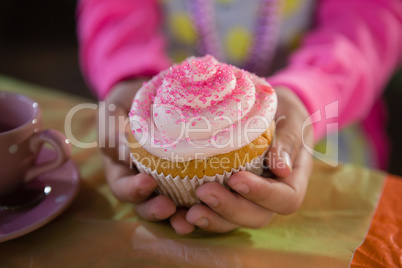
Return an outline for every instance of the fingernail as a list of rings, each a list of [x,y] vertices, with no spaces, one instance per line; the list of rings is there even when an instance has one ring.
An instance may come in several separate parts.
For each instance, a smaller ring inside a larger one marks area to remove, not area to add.
[[[288,153],[283,151],[282,151],[280,155],[281,155],[284,160],[286,166],[289,171],[292,172],[292,168],[291,159]]]
[[[207,219],[203,217],[201,218],[194,223],[197,226],[201,228],[205,228],[209,226],[209,222],[208,219]]]
[[[154,191],[155,190],[144,190],[142,189],[138,191],[138,194],[142,197],[147,197],[151,195]]]
[[[232,190],[233,189],[237,192],[241,194],[248,194],[250,190],[248,186],[244,183],[238,183],[231,186]]]
[[[200,198],[200,199],[209,206],[212,207],[217,207],[219,204],[219,200],[213,196],[212,195],[209,195],[205,196]]]
[[[158,221],[162,220],[166,220],[165,219],[161,217],[156,214],[154,214],[152,215],[154,219]]]

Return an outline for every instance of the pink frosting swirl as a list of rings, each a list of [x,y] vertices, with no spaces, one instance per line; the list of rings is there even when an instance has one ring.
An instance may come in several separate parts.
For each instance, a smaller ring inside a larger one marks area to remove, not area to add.
[[[172,67],[156,76],[141,88],[134,99],[130,113],[130,123],[134,136],[147,151],[161,158],[167,158],[172,161],[188,161],[192,159],[202,159],[241,148],[254,140],[267,129],[274,116],[277,105],[276,94],[270,85],[263,79],[233,66],[217,62],[211,55],[200,58],[191,57],[179,64]]]

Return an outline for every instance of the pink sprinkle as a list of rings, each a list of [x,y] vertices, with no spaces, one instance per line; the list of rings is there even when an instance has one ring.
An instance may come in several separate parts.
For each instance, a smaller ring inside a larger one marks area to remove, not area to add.
[[[190,125],[195,126],[196,124],[196,122],[192,122],[192,124]]]
[[[155,113],[154,116],[157,117],[158,115],[158,113]]]
[[[258,88],[262,91],[263,91],[269,94],[273,94],[275,92],[273,88],[269,86],[265,85],[259,85]]]
[[[142,132],[142,129],[140,128],[139,127],[136,131],[140,133]]]
[[[172,112],[170,110],[166,110],[166,114],[167,112],[168,114]]]

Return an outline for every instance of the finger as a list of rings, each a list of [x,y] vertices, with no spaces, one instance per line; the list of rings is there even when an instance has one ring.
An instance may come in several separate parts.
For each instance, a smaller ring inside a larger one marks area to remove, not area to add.
[[[203,230],[219,233],[225,233],[239,228],[239,226],[235,224],[228,221],[206,206],[201,204],[197,204],[192,206],[187,213],[186,218],[187,221]]]
[[[177,234],[182,235],[188,234],[193,232],[195,228],[195,226],[187,221],[186,219],[187,209],[178,209],[174,215],[170,217],[170,222],[172,227],[173,227]]]
[[[311,174],[312,159],[308,152],[303,149],[295,160],[292,174],[285,178],[273,179],[261,177],[249,172],[241,171],[234,174],[228,179],[228,186],[249,200],[271,211],[283,214],[290,214],[296,211],[300,206],[304,197],[307,188],[309,175]]]
[[[102,152],[108,156],[115,161],[122,161],[126,163],[130,163],[129,151],[127,147],[127,142],[126,137],[130,130],[129,123],[127,115],[129,111],[127,111],[121,107],[114,104],[106,104],[106,112],[104,115],[100,114],[98,118],[99,122],[99,133],[100,145]]]
[[[126,202],[138,203],[143,201],[147,199],[155,190],[157,186],[157,182],[149,175],[141,173],[136,175],[137,172],[131,169],[126,165],[114,161],[107,156],[103,155],[103,161],[105,168],[105,175],[111,190],[116,197],[120,200]]]
[[[215,212],[228,221],[234,224],[251,228],[260,228],[266,225],[271,220],[273,213],[243,197],[228,190],[218,183],[206,183],[199,187],[196,193],[199,198]]]
[[[141,217],[146,220],[153,221],[158,221],[167,219],[171,216],[176,212],[176,207],[174,203],[166,196],[162,195],[159,195],[155,197],[138,204],[134,207],[137,214]]]

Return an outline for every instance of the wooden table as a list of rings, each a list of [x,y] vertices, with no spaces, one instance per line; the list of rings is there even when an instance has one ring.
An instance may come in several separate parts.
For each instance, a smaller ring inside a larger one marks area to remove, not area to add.
[[[267,227],[259,230],[241,229],[225,235],[214,235],[199,231],[187,236],[177,236],[167,222],[155,223],[143,221],[135,215],[132,205],[119,202],[114,198],[105,182],[98,148],[85,149],[73,147],[73,160],[78,165],[82,180],[80,191],[71,206],[52,222],[24,236],[0,244],[0,267],[271,267],[346,267],[350,265],[358,267],[402,267],[402,207],[400,199],[402,195],[402,179],[376,171],[346,165],[334,168],[319,162],[314,162],[314,169],[304,203],[298,212],[290,216],[276,216]],[[36,99],[43,110],[44,128],[53,128],[63,131],[66,114],[75,106],[90,101],[0,76],[0,89],[24,94]],[[84,109],[75,115],[72,122],[73,133],[76,139],[86,142],[96,141],[96,131],[95,126],[96,110]]]

